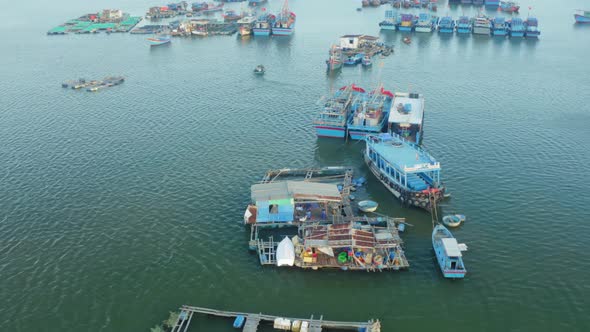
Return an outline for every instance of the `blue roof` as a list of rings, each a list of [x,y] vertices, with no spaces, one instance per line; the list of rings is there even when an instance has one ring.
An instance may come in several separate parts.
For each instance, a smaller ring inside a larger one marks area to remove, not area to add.
[[[400,170],[403,170],[407,167],[418,167],[422,168],[425,164],[429,165],[430,170],[440,170],[440,166],[433,157],[423,150],[412,144],[404,140],[394,137],[389,134],[383,134],[378,137],[382,138],[377,142],[370,143],[374,150],[388,162]]]

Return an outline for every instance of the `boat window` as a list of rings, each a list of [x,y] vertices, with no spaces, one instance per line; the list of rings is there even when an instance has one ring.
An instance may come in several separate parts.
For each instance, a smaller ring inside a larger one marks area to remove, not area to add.
[[[456,261],[452,261],[451,264],[451,269],[454,270],[456,269],[456,266],[457,262]]]
[[[277,210],[279,209],[278,204],[272,204],[270,205],[269,206],[269,213],[272,214],[278,214],[279,211]]]

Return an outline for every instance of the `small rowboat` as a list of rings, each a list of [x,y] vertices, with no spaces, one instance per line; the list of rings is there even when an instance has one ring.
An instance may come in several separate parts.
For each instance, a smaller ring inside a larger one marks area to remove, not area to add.
[[[404,43],[408,45],[411,44],[411,38],[409,37],[404,37],[403,40]]]
[[[364,212],[375,212],[378,206],[378,203],[374,201],[368,200],[365,200],[358,202],[358,206],[361,211]]]
[[[259,65],[254,69],[254,73],[258,75],[263,75],[265,72],[265,67],[263,65]]]
[[[446,226],[453,227],[458,227],[461,223],[465,221],[466,219],[465,215],[459,214],[455,214],[451,215],[447,215],[443,217],[443,222]]]

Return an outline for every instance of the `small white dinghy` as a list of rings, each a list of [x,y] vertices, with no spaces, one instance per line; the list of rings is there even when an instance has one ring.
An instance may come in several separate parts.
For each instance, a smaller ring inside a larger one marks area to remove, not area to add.
[[[364,200],[359,202],[358,201],[358,206],[361,211],[364,212],[374,212],[376,211],[378,207],[378,203],[374,201],[368,200]]]
[[[295,252],[294,245],[290,238],[286,236],[282,241],[278,244],[276,252],[276,266],[293,266],[295,259]]]
[[[465,221],[466,219],[465,215],[459,214],[454,214],[452,215],[448,215],[444,216],[442,220],[444,225],[448,226],[449,227],[458,227],[461,223]]]

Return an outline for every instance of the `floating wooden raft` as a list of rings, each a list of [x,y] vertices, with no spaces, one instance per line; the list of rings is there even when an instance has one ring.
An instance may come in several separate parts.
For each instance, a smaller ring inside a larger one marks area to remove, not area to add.
[[[368,332],[380,332],[381,325],[379,320],[370,320],[366,322],[354,322],[334,321],[324,320],[322,315],[319,319],[314,319],[313,315],[308,319],[284,317],[262,314],[235,312],[183,305],[180,309],[181,311],[178,320],[170,332],[184,332],[188,331],[190,323],[195,313],[221,317],[236,318],[234,317],[242,316],[246,318],[242,331],[247,332],[256,332],[260,323],[264,321],[269,322],[273,322],[278,318],[287,319],[291,321],[300,321],[309,323],[309,332],[321,332],[324,328],[328,329],[351,330],[357,331],[364,329]]]

